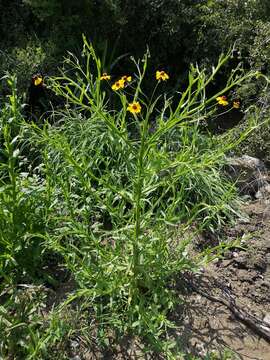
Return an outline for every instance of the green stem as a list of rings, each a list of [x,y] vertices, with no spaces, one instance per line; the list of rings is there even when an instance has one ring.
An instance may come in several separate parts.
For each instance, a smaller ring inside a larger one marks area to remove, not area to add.
[[[144,168],[143,170],[145,152],[147,123],[148,123],[149,113],[147,113],[142,125],[141,142],[140,146],[138,159],[137,164],[137,180],[135,186],[135,225],[133,243],[133,269],[134,277],[136,278],[138,274],[139,262],[139,240],[141,233],[141,216],[142,214],[141,201],[143,182],[143,176]]]

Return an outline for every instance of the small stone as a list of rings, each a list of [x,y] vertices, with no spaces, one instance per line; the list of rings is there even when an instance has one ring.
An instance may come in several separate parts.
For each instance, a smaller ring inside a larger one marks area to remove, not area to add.
[[[241,269],[245,269],[248,268],[247,263],[247,258],[245,256],[241,256],[239,253],[238,257],[234,258],[234,262],[236,263],[237,267]]]
[[[264,322],[270,325],[270,313],[267,313],[263,319]]]
[[[221,261],[219,266],[222,268],[229,266],[233,261],[232,259],[228,260],[225,260]]]
[[[250,224],[250,222],[251,222],[249,218],[241,218],[239,221],[240,224]]]
[[[261,282],[261,286],[265,287],[270,288],[270,281],[269,280],[265,280]]]
[[[264,186],[259,189],[255,195],[255,196],[257,199],[268,198],[270,195],[270,184],[265,184]]]
[[[74,349],[78,348],[79,347],[79,343],[75,340],[71,340],[70,342],[70,346]]]
[[[267,267],[267,263],[265,259],[263,257],[259,257],[255,259],[254,263],[254,267],[259,270],[263,272],[265,271]]]

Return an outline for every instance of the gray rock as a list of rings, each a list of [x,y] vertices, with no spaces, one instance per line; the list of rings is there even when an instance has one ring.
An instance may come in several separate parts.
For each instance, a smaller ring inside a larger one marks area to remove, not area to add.
[[[267,266],[267,262],[264,256],[259,256],[261,257],[256,257],[256,259],[254,261],[254,267],[260,271],[263,272],[266,270]]]
[[[70,346],[74,349],[78,348],[80,344],[79,343],[79,342],[75,340],[71,340],[70,342]]]
[[[270,197],[270,184],[267,183],[267,184],[263,186],[259,189],[255,195],[256,198],[259,199],[266,199]]]
[[[266,314],[263,320],[265,322],[270,325],[270,313]]]
[[[234,260],[233,260],[237,267],[241,269],[247,269],[248,267],[248,261],[247,257],[245,253],[239,252],[241,253],[237,253],[237,256],[234,256]]]
[[[268,280],[264,280],[261,282],[261,286],[265,287],[266,288],[270,288],[270,281]]]
[[[269,178],[267,170],[264,164],[260,159],[245,155],[241,156],[243,157],[227,158],[227,164],[225,167],[225,173],[234,181],[235,181],[242,195],[250,195],[254,196],[256,193],[260,196],[263,196],[264,192],[260,193],[259,192],[264,186],[267,193],[269,184],[268,182]]]

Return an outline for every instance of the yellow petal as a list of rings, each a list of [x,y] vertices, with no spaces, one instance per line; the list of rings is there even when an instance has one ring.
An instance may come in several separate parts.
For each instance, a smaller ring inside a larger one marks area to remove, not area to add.
[[[34,81],[34,85],[37,86],[41,84],[43,80],[42,79],[41,77],[37,77]]]

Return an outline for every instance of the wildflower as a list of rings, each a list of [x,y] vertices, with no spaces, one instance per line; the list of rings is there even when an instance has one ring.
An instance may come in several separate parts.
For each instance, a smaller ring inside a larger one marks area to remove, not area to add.
[[[164,71],[156,71],[156,80],[160,81],[158,80],[167,81],[165,80],[169,79],[169,75]]]
[[[34,82],[35,87],[36,86],[40,85],[43,81],[43,78],[40,76],[36,76],[33,78]]]
[[[130,112],[134,114],[136,113],[140,113],[141,109],[141,106],[139,102],[134,102],[130,104],[129,104],[128,108],[126,109]]]
[[[238,100],[234,100],[233,103],[233,108],[238,109],[240,108],[240,101]]]
[[[227,97],[225,96],[220,96],[216,98],[217,101],[219,105],[223,106],[227,106],[228,104]]]
[[[112,89],[116,91],[120,89],[123,89],[125,85],[125,81],[121,79],[117,81],[112,85]]]
[[[129,76],[125,75],[126,76],[122,76],[121,80],[125,81],[126,82],[131,82],[132,78],[133,77]]]
[[[101,77],[100,76],[100,80],[110,80],[111,78],[111,76],[106,73],[103,73]]]

